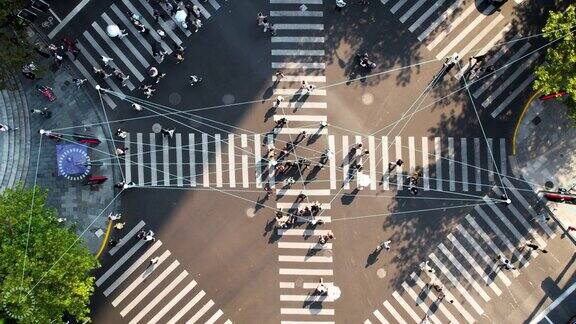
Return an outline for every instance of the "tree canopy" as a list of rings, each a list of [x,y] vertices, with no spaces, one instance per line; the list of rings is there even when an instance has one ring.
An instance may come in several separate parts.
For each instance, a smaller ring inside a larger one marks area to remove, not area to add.
[[[566,10],[557,12],[551,12],[546,24],[543,29],[544,37],[548,40],[554,42],[547,50],[546,55],[546,62],[535,70],[536,78],[534,85],[534,90],[540,90],[545,94],[549,94],[564,91],[568,94],[564,99],[569,108],[569,113],[572,118],[576,120],[576,11],[576,5],[570,5]]]
[[[25,33],[26,23],[15,15],[21,9],[26,2],[25,0],[0,0],[0,89],[4,89],[10,84],[8,81],[11,74],[18,72],[24,65],[29,63],[34,60],[37,56],[34,50],[34,46],[27,40]]]
[[[12,189],[6,189],[0,196],[0,311],[7,317],[17,320],[22,323],[38,323],[61,322],[64,315],[70,315],[81,321],[89,321],[89,300],[94,290],[93,286],[94,278],[89,273],[98,266],[98,262],[78,236],[70,229],[62,226],[58,221],[57,211],[46,206],[47,191],[38,188],[28,189],[19,186]]]

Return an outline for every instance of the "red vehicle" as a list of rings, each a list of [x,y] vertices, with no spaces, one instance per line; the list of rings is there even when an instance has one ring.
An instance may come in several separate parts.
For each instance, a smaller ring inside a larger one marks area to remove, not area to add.
[[[555,202],[557,202],[576,203],[576,196],[568,194],[560,193],[555,193],[549,192],[544,194],[544,197],[549,200]]]

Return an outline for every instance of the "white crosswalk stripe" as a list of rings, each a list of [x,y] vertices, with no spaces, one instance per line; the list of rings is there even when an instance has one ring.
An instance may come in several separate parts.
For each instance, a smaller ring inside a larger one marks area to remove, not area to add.
[[[151,66],[151,62],[161,62],[160,57],[152,57],[152,44],[144,37],[139,32],[128,18],[125,9],[120,9],[119,4],[113,3],[104,11],[96,21],[91,21],[89,29],[80,32],[87,42],[80,41],[78,45],[80,53],[73,62],[83,76],[94,86],[100,83],[97,77],[93,77],[92,67],[103,68],[99,62],[99,57],[104,56],[113,58],[109,65],[113,68],[117,68],[131,78],[125,81],[127,91],[134,91],[138,84],[144,82],[147,76],[147,69]],[[139,16],[139,20],[148,30],[153,42],[158,42],[160,47],[169,54],[174,50],[159,35],[157,30],[163,30],[170,42],[179,45],[183,43],[183,39],[192,35],[192,32],[185,29],[168,14],[167,19],[161,18],[156,21],[153,15],[154,9],[152,4],[144,0],[121,0],[122,4],[131,12]],[[211,16],[210,11],[219,10],[226,0],[209,0],[210,8],[204,6],[196,0],[190,0],[199,7],[204,18],[208,20]],[[129,35],[122,38],[113,38],[108,36],[105,30],[105,25],[116,24]],[[104,80],[105,84],[122,98],[123,92],[120,86],[121,82],[111,77]],[[103,95],[105,102],[112,108],[117,107],[112,96]],[[313,24],[304,28],[317,29]],[[161,6],[160,10],[169,13],[165,7]]]
[[[509,192],[512,192],[512,203],[508,205],[497,203],[487,195],[483,197],[484,204],[475,206],[472,214],[465,215],[462,224],[458,224],[454,233],[448,234],[446,241],[439,243],[436,250],[429,254],[431,267],[440,273],[420,271],[429,278],[423,280],[414,271],[410,276],[410,280],[400,283],[402,292],[394,291],[388,299],[383,302],[383,307],[372,312],[373,317],[364,322],[385,322],[387,313],[399,323],[405,323],[405,321],[388,300],[394,300],[409,317],[416,322],[422,321],[421,311],[427,315],[428,320],[435,322],[443,322],[433,310],[437,308],[452,323],[457,323],[460,319],[453,316],[450,312],[453,306],[467,323],[477,322],[467,309],[469,308],[481,317],[484,313],[484,308],[479,302],[489,303],[492,298],[491,293],[499,297],[504,292],[497,286],[501,283],[507,287],[515,283],[507,277],[510,273],[516,278],[529,264],[524,255],[518,254],[518,248],[512,244],[511,240],[521,243],[533,238],[540,247],[546,246],[546,241],[526,220],[519,209],[535,211],[520,190],[525,190],[532,196],[531,189],[520,188],[504,177],[504,184]],[[505,256],[512,253],[511,263],[523,265],[522,270],[514,268],[508,270],[503,268],[498,260],[499,255]],[[499,197],[502,193],[500,188],[493,185],[491,193]],[[414,300],[414,304],[407,302],[404,293]],[[474,293],[481,298],[480,302],[471,294]],[[531,258],[536,258],[539,254],[531,253]],[[450,301],[447,308],[442,300]],[[515,281],[521,285],[526,286],[523,282]],[[511,222],[515,217],[519,222]],[[508,237],[504,232],[512,233]],[[510,294],[514,290],[507,289]],[[478,222],[475,218],[483,219]]]
[[[358,177],[348,178],[355,173],[350,166],[356,161],[363,164],[363,173],[371,178],[369,190],[378,190],[380,181],[382,190],[403,189],[408,175],[417,170],[421,171],[422,179],[417,186],[424,190],[445,191],[482,191],[494,185],[493,162],[483,138],[433,138],[433,152],[427,147],[432,138],[396,137],[353,136],[352,143],[361,142],[365,147],[350,157],[351,142],[348,135],[337,136],[331,135],[326,138],[331,151],[336,154],[327,164],[329,180],[317,180],[329,182],[330,186],[311,195],[324,195],[342,185],[347,189],[357,184]],[[162,136],[160,144],[156,134],[130,134],[125,140],[124,146],[131,148],[123,158],[126,181],[137,179],[139,185],[154,186],[158,184],[158,173],[161,179],[160,184],[164,186],[195,187],[201,183],[201,187],[235,188],[241,179],[243,188],[262,188],[265,180],[274,188],[274,172],[269,172],[269,166],[261,146],[262,138],[273,138],[277,150],[304,129],[311,133],[316,130],[316,136],[324,136],[329,131],[325,127],[321,133],[316,129],[293,127],[277,132],[276,138],[270,134],[210,134],[174,134],[174,140]],[[326,120],[326,115],[277,114],[274,119],[288,118],[293,123],[313,123]],[[492,150],[501,173],[507,166],[506,141],[499,138]],[[323,151],[316,151],[310,147],[297,148],[312,158],[313,165],[318,161]],[[393,168],[390,172],[388,162],[407,157],[405,166]],[[299,195],[297,191],[283,190],[277,194]],[[293,204],[283,203],[280,208],[290,208]],[[368,157],[361,157],[364,149],[369,151]],[[493,140],[489,139],[488,144],[493,145]],[[267,179],[262,179],[262,175],[267,175]],[[198,155],[201,162],[195,161]],[[394,185],[390,187],[390,179]]]
[[[190,323],[202,319],[207,323],[213,323],[220,320],[224,313],[221,309],[214,307],[215,302],[211,299],[201,308],[193,312],[191,310],[206,294],[202,289],[199,293],[192,292],[198,283],[189,277],[188,271],[180,269],[181,265],[178,260],[168,261],[172,253],[168,250],[161,251],[162,242],[158,240],[142,253],[138,255],[140,248],[147,243],[142,240],[132,240],[134,234],[142,229],[145,224],[142,220],[122,238],[124,245],[131,244],[130,248],[111,265],[97,281],[97,286],[103,289],[104,296],[110,297],[116,294],[111,303],[115,308],[125,303],[119,313],[130,323],[143,322],[147,317],[152,316],[146,322],[151,323],[166,322],[173,323],[186,315],[190,317]],[[177,309],[176,315],[170,320],[163,319],[172,309]],[[154,255],[158,256],[156,263],[148,262]],[[177,307],[182,300],[188,300],[179,310]],[[108,279],[114,279],[108,286],[103,286]],[[125,263],[131,259],[135,259],[129,266]],[[158,311],[151,313],[157,307]]]
[[[515,42],[508,42],[506,38],[512,26],[507,20],[492,4],[486,3],[482,6],[462,0],[455,0],[449,1],[443,0],[427,2],[423,0],[406,1],[404,0],[396,1],[380,0],[382,4],[389,8],[390,12],[398,17],[399,22],[409,24],[408,31],[416,34],[419,41],[426,42],[426,48],[433,53],[436,58],[440,60],[449,56],[453,53],[458,53],[462,59],[460,63],[463,67],[454,75],[458,79],[466,75],[472,65],[464,56],[487,56],[486,61],[478,63],[480,67],[498,67],[519,58],[530,44],[523,41],[525,47],[518,50],[514,49],[515,54],[508,60],[503,59],[504,53],[514,46]],[[494,106],[491,116],[495,118],[504,111],[525,91],[533,80],[533,74],[529,73],[538,57],[535,53],[532,57],[522,58],[517,66],[502,69],[472,85],[475,97],[489,89],[495,89],[480,101],[484,107]]]

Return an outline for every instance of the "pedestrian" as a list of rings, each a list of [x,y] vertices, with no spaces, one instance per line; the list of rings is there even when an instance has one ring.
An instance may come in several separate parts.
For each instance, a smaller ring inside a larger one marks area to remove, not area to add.
[[[295,183],[295,181],[293,177],[290,177],[284,180],[284,186],[290,186]]]
[[[282,71],[278,71],[275,73],[276,81],[276,82],[280,81],[285,76],[283,72]]]
[[[273,194],[273,191],[269,184],[267,183],[264,187],[264,188],[266,195],[265,197],[268,198]]]
[[[38,132],[40,135],[44,135],[53,140],[57,142],[59,142],[63,137],[63,135],[59,134],[53,134],[52,131],[40,129]]]
[[[101,56],[101,60],[103,61],[104,65],[104,66],[108,66],[111,61],[113,61],[113,59],[109,57],[103,56]]]
[[[200,8],[196,5],[193,5],[191,11],[188,11],[197,19],[201,19],[201,12]]]
[[[301,191],[297,197],[297,202],[301,202],[304,201],[307,197],[307,195],[302,192]]]
[[[116,245],[120,242],[116,239],[110,239],[108,243],[111,247],[113,247],[118,246]]]
[[[315,90],[316,86],[312,84],[308,84],[307,89],[308,93],[310,94]]]
[[[117,68],[116,67],[113,71],[113,75],[121,82],[121,86],[123,87],[127,85],[127,83],[125,83],[129,80],[130,76],[125,75],[122,71]]]
[[[46,118],[50,118],[51,117],[51,113],[46,106],[42,109],[31,109],[30,113],[34,115],[40,115]]]
[[[124,139],[128,136],[128,132],[125,131],[119,128],[115,133],[115,135],[123,139]]]
[[[110,212],[109,216],[108,214],[108,219],[111,221],[115,221],[121,219],[121,213],[116,213]]]
[[[5,124],[1,124],[0,122],[0,132],[6,132],[10,130],[12,130],[14,129],[9,126]]]
[[[125,222],[121,222],[123,223],[116,223],[114,226],[115,229],[122,230],[124,228],[125,224]]]
[[[73,78],[72,80],[75,85],[76,85],[78,89],[87,81],[87,79]]]
[[[545,222],[550,220],[550,216],[544,212],[540,213],[535,217],[534,216],[531,220],[531,222]]]
[[[396,161],[396,165],[400,167],[405,162],[401,159],[399,159]]]
[[[160,14],[155,8],[153,11],[153,13],[154,21],[158,23],[159,22]]]
[[[324,295],[328,293],[328,289],[324,283],[322,276],[319,281],[319,283],[315,290],[315,292],[321,295]]]
[[[284,117],[276,121],[276,125],[275,128],[280,128],[284,127],[287,123],[287,118]]]
[[[263,32],[266,33],[268,31],[270,24],[267,20],[268,19],[264,19],[262,24],[263,28]]]
[[[284,97],[283,97],[279,95],[279,96],[276,97],[275,106],[275,107],[279,107],[281,103],[285,100]]]
[[[156,240],[154,236],[154,232],[152,230],[148,230],[145,235],[143,239],[148,242],[149,241],[154,241]]]
[[[449,69],[453,67],[460,59],[460,58],[459,54],[455,52],[456,53],[453,53],[451,57],[447,58],[444,64],[444,68]]]
[[[151,85],[143,85],[138,88],[141,90],[143,90],[143,94],[148,98],[150,98],[156,90],[157,89],[153,89]]]
[[[149,267],[151,267],[159,262],[159,257],[153,257],[155,258],[151,258],[149,262]]]
[[[118,147],[118,149],[117,147],[115,151],[117,155],[118,156],[124,156],[128,150],[128,148],[122,147]]]
[[[104,70],[97,68],[93,66],[93,72],[99,77],[103,79],[107,78],[112,75],[107,73]]]
[[[141,105],[136,103],[132,103],[131,107],[135,110],[138,111],[142,111],[143,109]]]
[[[149,34],[149,29],[142,25],[143,26],[139,26],[138,32],[143,35],[145,36]]]
[[[418,188],[414,186],[410,186],[409,189],[410,193],[415,196],[416,195],[418,194],[419,190]]]
[[[173,138],[175,130],[176,129],[168,129],[162,128],[161,130],[161,134],[164,136],[171,138]]]
[[[160,80],[166,76],[166,73],[162,73],[158,75],[157,75],[155,79],[155,82],[156,84],[159,83]]]
[[[320,123],[320,127],[321,129],[329,125],[328,124],[326,121],[321,121]]]
[[[182,45],[177,45],[174,52],[174,57],[176,61],[176,65],[177,64],[181,63],[184,59],[184,47],[180,46]]]
[[[567,229],[568,232],[572,231],[576,231],[576,227],[572,226],[568,226]]]
[[[510,261],[502,255],[501,254],[497,256],[496,261],[499,261],[499,267],[502,267],[507,269],[508,270],[516,269],[515,267],[511,265]]]
[[[274,24],[273,23],[269,23],[268,28],[269,30],[271,35],[274,36],[276,35],[276,28]]]
[[[335,239],[335,236],[334,236],[332,231],[330,229],[327,234],[323,235],[321,235],[319,239],[319,243],[323,245],[327,243],[329,240],[334,239]]]
[[[376,252],[378,252],[382,250],[383,248],[387,250],[387,251],[390,250],[390,246],[391,240],[386,240],[388,241],[383,241],[377,245],[376,250]]]
[[[298,143],[302,141],[306,138],[307,134],[306,131],[301,131],[297,136],[295,140],[293,141],[296,143]]]
[[[257,16],[257,20],[258,26],[264,26],[265,23],[267,19],[267,16],[263,15],[262,12],[258,12]]]
[[[339,12],[346,6],[346,2],[343,0],[336,0],[336,3],[335,10]]]
[[[198,32],[198,30],[202,27],[202,23],[200,19],[192,19],[192,25],[194,28],[194,32]]]
[[[429,262],[428,260],[421,264],[420,265],[420,270],[425,271],[426,271],[433,274],[435,273],[435,271],[430,265],[429,267]]]

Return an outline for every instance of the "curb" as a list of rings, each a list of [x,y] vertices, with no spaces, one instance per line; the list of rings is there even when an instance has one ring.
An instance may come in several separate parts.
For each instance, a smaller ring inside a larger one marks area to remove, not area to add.
[[[109,220],[107,229],[100,247],[96,255],[95,256],[97,260],[100,257],[104,250],[108,241],[109,235],[110,235],[113,223],[113,221]]]
[[[519,127],[528,108],[533,101],[536,96],[540,93],[539,89],[538,91],[535,91],[527,101],[524,106],[520,115],[516,123],[512,137],[512,155],[515,156],[516,154],[516,140],[517,134]]]

